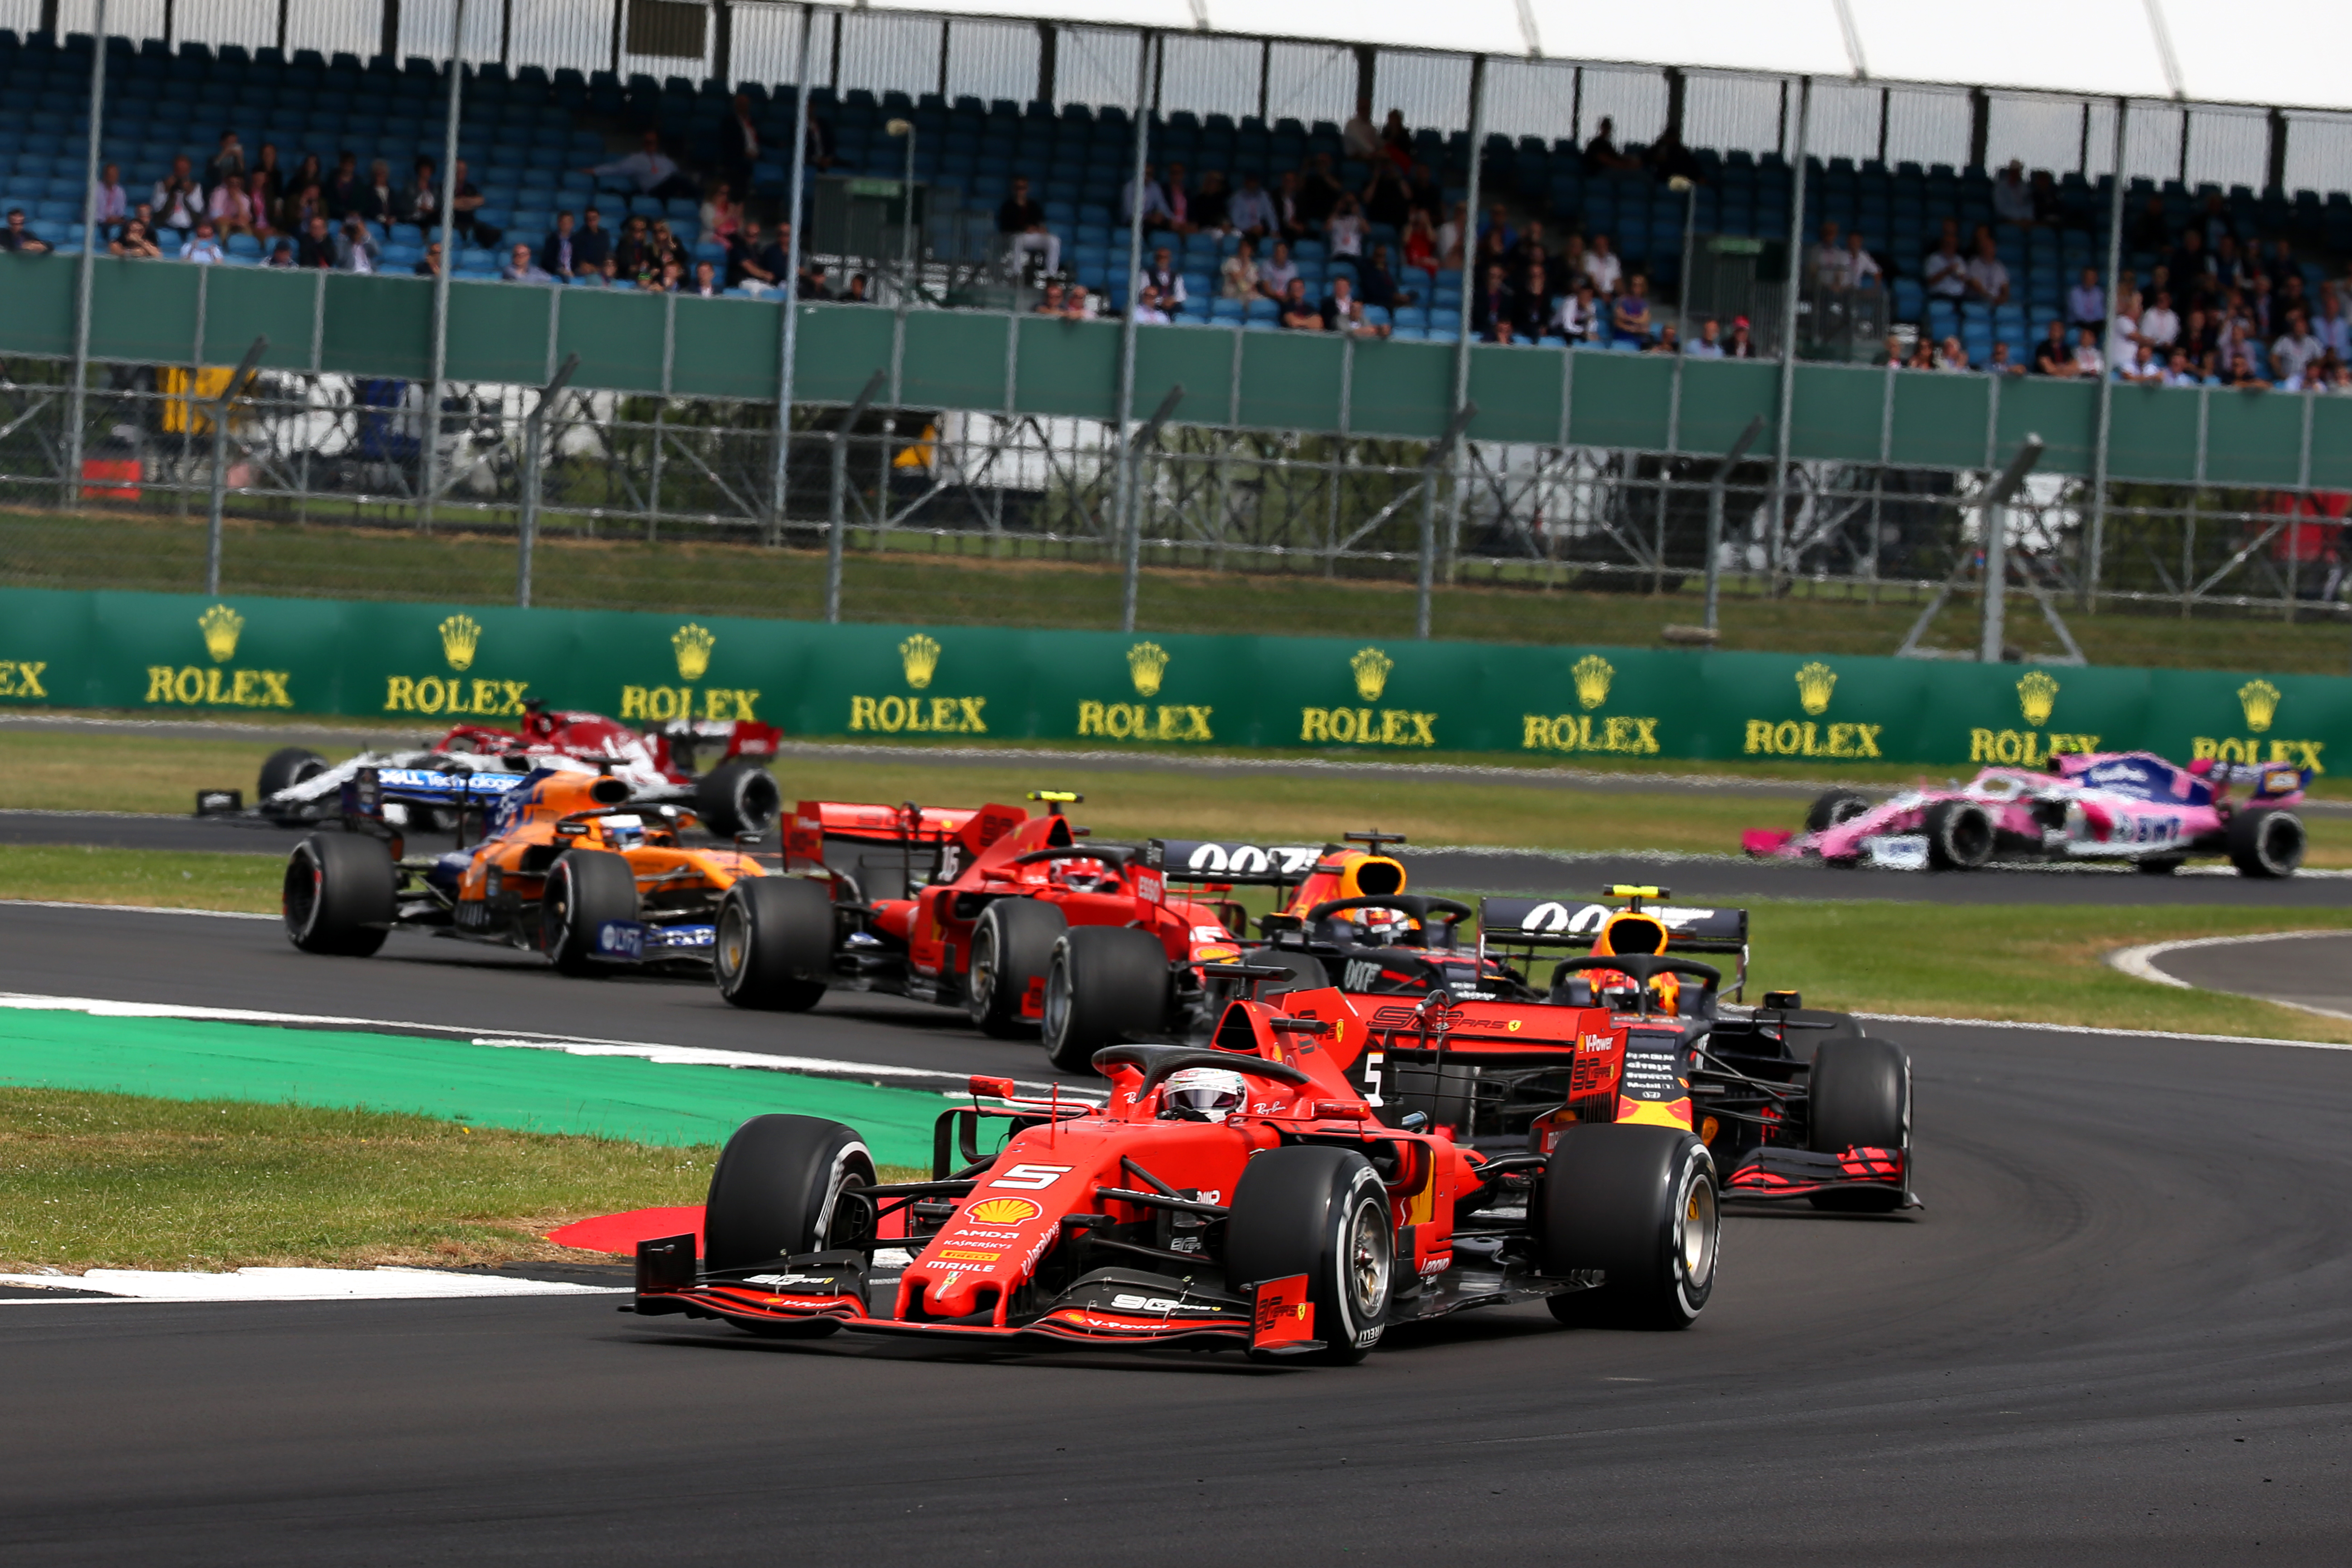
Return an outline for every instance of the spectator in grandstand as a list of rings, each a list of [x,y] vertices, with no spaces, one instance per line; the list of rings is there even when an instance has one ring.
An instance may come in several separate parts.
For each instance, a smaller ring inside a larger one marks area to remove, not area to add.
[[[1033,313],[1049,316],[1060,316],[1065,309],[1065,287],[1059,279],[1048,279],[1042,290],[1039,301],[1033,309]]]
[[[1482,254],[1489,252],[1506,257],[1517,243],[1519,235],[1510,223],[1507,205],[1498,201],[1492,204],[1486,222],[1479,230],[1477,243]]]
[[[614,161],[576,171],[601,178],[625,180],[639,194],[667,200],[675,197],[690,198],[698,194],[695,186],[663,149],[658,131],[648,129],[642,133],[639,150]]]
[[[1413,210],[1410,191],[1402,174],[1393,163],[1384,159],[1374,163],[1360,199],[1363,213],[1370,223],[1402,229],[1409,221]]]
[[[1541,221],[1531,217],[1508,253],[1510,278],[1515,288],[1523,288],[1530,269],[1539,267],[1549,268],[1551,258],[1546,246]]]
[[[404,206],[410,216],[408,220],[425,228],[436,228],[440,221],[440,189],[436,167],[431,158],[419,156],[414,164],[411,180],[404,195]]]
[[[1428,164],[1424,163],[1414,163],[1409,181],[1409,198],[1412,206],[1425,214],[1433,229],[1442,223],[1445,211],[1444,194]]]
[[[2047,323],[2044,340],[2035,346],[2032,368],[2036,374],[2072,379],[2079,374],[2073,347],[2069,343],[2064,324],[2053,318]]]
[[[2141,341],[2158,350],[2159,357],[2165,356],[2181,333],[2181,321],[2173,310],[2168,290],[2159,290],[2155,293],[2153,302],[2141,312],[2137,324],[2138,335]]]
[[[1841,226],[1835,220],[1825,220],[1821,225],[1819,241],[1808,248],[1804,261],[1807,280],[1815,291],[1842,294],[1850,287],[1847,250],[1841,238]]]
[[[1174,221],[1164,189],[1158,178],[1155,164],[1146,163],[1142,172],[1141,195],[1144,226],[1148,229],[1159,226],[1172,226]],[[1131,179],[1121,185],[1117,215],[1121,225],[1131,225],[1134,219],[1137,187],[1135,180]]]
[[[1371,100],[1369,96],[1359,96],[1354,112],[1346,122],[1342,133],[1343,145],[1348,158],[1369,162],[1381,157],[1385,150],[1381,132],[1370,119]]]
[[[1661,327],[1656,337],[1650,341],[1643,352],[1664,354],[1678,354],[1684,352],[1676,326],[1669,321]]]
[[[2067,295],[2067,324],[2074,326],[2092,326],[2104,327],[2105,320],[2105,290],[2100,284],[2097,272],[2092,267],[2084,267],[2080,272],[2078,281]]]
[[[427,242],[418,261],[413,265],[412,271],[416,277],[431,278],[439,276],[442,251],[438,239]]]
[[[1614,296],[1620,291],[1623,277],[1622,261],[1612,251],[1610,237],[1605,233],[1596,233],[1591,237],[1582,264],[1584,275],[1592,280],[1597,292],[1605,297]]]
[[[1418,297],[1415,292],[1401,289],[1391,268],[1388,246],[1374,245],[1370,258],[1359,268],[1359,289],[1363,301],[1368,307],[1393,310],[1414,304]]]
[[[1685,143],[1678,131],[1670,123],[1651,144],[1644,160],[1655,178],[1663,184],[1681,178],[1695,184],[1705,184],[1705,170]]]
[[[2312,319],[2312,330],[2319,336],[2330,353],[2339,360],[2352,359],[2352,323],[2344,313],[2337,287],[2333,281],[2320,284],[2317,312]]]
[[[2273,286],[2271,297],[2271,310],[2273,321],[2284,324],[2292,313],[2300,310],[2308,322],[2314,315],[2313,302],[2306,293],[2301,273],[2294,273]]]
[[[1486,264],[1483,281],[1473,297],[1470,325],[1473,332],[1484,341],[1509,341],[1501,334],[1516,316],[1516,300],[1507,281],[1507,268],[1499,259]]]
[[[1934,372],[1937,367],[1936,348],[1932,341],[1923,331],[1916,340],[1912,353],[1905,368],[1914,371]]]
[[[378,158],[371,163],[368,177],[358,195],[354,209],[364,220],[388,227],[394,223],[409,221],[402,195],[394,183],[386,161]]]
[[[1865,247],[1864,236],[1858,229],[1848,234],[1845,269],[1848,290],[1866,290],[1884,287],[1884,275],[1879,264]]]
[[[1132,316],[1138,324],[1169,324],[1171,318],[1168,304],[1156,286],[1146,281],[1136,292]]]
[[[1553,296],[1542,261],[1537,260],[1529,265],[1526,272],[1511,288],[1513,305],[1512,321],[1516,338],[1530,342],[1539,341],[1552,326],[1555,314]]]
[[[742,208],[733,198],[730,187],[725,181],[714,183],[700,206],[698,214],[703,239],[723,243],[736,232],[742,223]]]
[[[184,261],[202,265],[220,264],[226,260],[225,253],[209,218],[198,221],[192,237],[184,243],[180,258]]]
[[[552,230],[542,240],[535,264],[549,279],[568,281],[581,269],[573,216],[569,210],[558,211]]]
[[[1627,279],[1624,289],[1616,298],[1612,308],[1612,331],[1617,342],[1640,348],[1649,345],[1654,329],[1646,276],[1637,272]]]
[[[1997,306],[2009,302],[2011,281],[2005,265],[1999,259],[1995,240],[1990,229],[1980,226],[1977,233],[1976,254],[1969,261],[1965,273],[1965,282],[1969,296],[1989,306]]]
[[[833,136],[830,130],[815,114],[814,102],[810,102],[803,116],[803,157],[808,168],[814,170],[831,169],[837,161]]]
[[[138,219],[127,220],[119,237],[109,243],[110,255],[128,258],[161,258],[163,251]]]
[[[1046,230],[1043,206],[1031,196],[1028,179],[1017,176],[1012,181],[1008,197],[997,210],[997,226],[1000,235],[1005,237],[1008,257],[1015,258],[1029,255],[1045,275],[1059,271],[1060,239]]]
[[[119,166],[109,163],[103,167],[92,204],[94,218],[100,235],[120,235],[130,217],[128,195],[121,184]]]
[[[184,156],[174,158],[170,174],[156,184],[150,202],[162,226],[173,228],[186,236],[204,214],[203,192],[192,175],[190,161]]]
[[[1333,168],[1333,161],[1328,153],[1318,153],[1313,157],[1300,175],[1296,207],[1298,221],[1312,233],[1321,233],[1332,216],[1345,192]]]
[[[2030,181],[2035,222],[2042,226],[2054,227],[2060,226],[2064,215],[2057,185],[2048,170],[2035,170]]]
[[[247,193],[265,215],[268,216],[273,224],[285,192],[286,173],[280,164],[275,143],[265,142],[247,174]]]
[[[2014,375],[2025,374],[2025,366],[2014,363],[2011,357],[2007,342],[1997,340],[1993,345],[1990,358],[1986,367],[1988,373],[1999,375]]]
[[[1171,162],[1162,186],[1170,215],[1170,226],[1178,232],[1190,235],[1194,227],[1191,215],[1188,174],[1183,163]]]
[[[2251,355],[2241,350],[2228,361],[2228,367],[2221,378],[2221,384],[2227,388],[2248,390],[2266,388],[2268,384],[2255,370]]]
[[[502,278],[509,281],[545,283],[555,281],[554,276],[537,263],[528,244],[518,242],[511,248],[508,263],[501,272]]]
[[[1255,246],[1252,239],[1245,237],[1240,240],[1234,254],[1224,259],[1220,268],[1220,294],[1223,299],[1245,301],[1256,298],[1259,292],[1259,268],[1255,258]]]
[[[705,298],[717,298],[726,291],[724,283],[717,277],[714,264],[706,260],[696,263],[692,280],[686,290],[696,296]]]
[[[1613,118],[1604,116],[1601,121],[1594,135],[1586,144],[1583,156],[1587,172],[1604,171],[1631,171],[1639,167],[1638,161],[1620,152],[1614,139]]]
[[[1387,116],[1381,133],[1382,155],[1402,172],[1412,166],[1412,134],[1401,108],[1391,108]]]
[[[1265,296],[1279,304],[1288,297],[1291,283],[1298,279],[1298,271],[1292,258],[1287,242],[1276,241],[1271,258],[1258,268],[1259,289]]]
[[[255,213],[241,174],[230,174],[212,193],[205,210],[218,235],[253,235],[255,231]]]
[[[2137,323],[2142,306],[2139,295],[2126,282],[2118,291],[2114,322],[2105,345],[2105,360],[2119,371],[2136,363],[2140,343]]]
[[[1719,359],[1725,357],[1718,321],[1711,315],[1702,322],[1699,337],[1686,344],[1683,351],[1686,357],[1699,359]],[[1895,341],[1889,338],[1890,347]]]
[[[660,258],[653,253],[649,222],[644,215],[633,215],[626,219],[614,248],[614,259],[618,276],[633,282],[650,271],[658,271]]]
[[[2285,329],[2271,346],[2270,358],[2273,373],[2283,384],[2293,383],[2295,390],[2300,390],[2308,368],[2316,363],[2326,352],[2326,344],[2310,328],[2307,317],[2299,308],[2286,312]]]
[[[2219,293],[2222,285],[2211,254],[2206,248],[2204,233],[2199,226],[2191,226],[2184,230],[2166,264],[2171,284],[2190,298]]]
[[[1439,252],[1437,236],[1427,213],[1416,208],[1412,214],[1402,237],[1402,252],[1405,267],[1422,269],[1433,281],[1439,268]]]
[[[1084,284],[1073,282],[1066,292],[1064,314],[1067,320],[1084,321],[1096,319],[1099,313],[1099,301]]]
[[[1724,348],[1725,357],[1731,359],[1752,359],[1757,357],[1749,322],[1746,316],[1735,317],[1730,337]]]
[[[1956,227],[1948,223],[1936,250],[1926,258],[1922,272],[1926,293],[1932,299],[1940,299],[1957,303],[1969,295],[1968,262],[1959,254]]]
[[[2122,379],[2132,384],[2148,385],[2161,384],[2164,374],[2164,366],[2153,345],[2143,342],[2138,344],[2130,362],[2120,373]]]
[[[380,253],[380,246],[365,220],[357,213],[347,216],[336,238],[336,265],[340,270],[363,274],[376,272]]]
[[[1326,235],[1330,255],[1335,258],[1361,256],[1369,227],[1355,196],[1343,194],[1326,225]]]
[[[1162,246],[1153,252],[1150,259],[1138,275],[1137,289],[1139,298],[1145,287],[1155,290],[1164,313],[1173,314],[1185,301],[1186,294],[1181,275],[1173,266],[1171,251]]]
[[[780,247],[766,239],[759,221],[747,218],[727,245],[728,258],[725,278],[728,285],[755,296],[781,289],[781,280],[788,270],[788,262]]]
[[[1550,331],[1572,346],[1581,346],[1594,342],[1604,329],[1606,305],[1599,300],[1590,276],[1578,276],[1571,291],[1560,299],[1554,313]],[[1722,353],[1718,347],[1716,357]]]
[[[1992,182],[1991,205],[1993,215],[2000,223],[2031,227],[2036,221],[2033,195],[2026,180],[2021,161],[2012,159]]]
[[[1277,231],[1279,221],[1272,197],[1265,191],[1259,173],[1252,172],[1244,174],[1242,190],[1234,196],[1229,205],[1228,217],[1231,227],[1250,239],[1264,240]]]
[[[1321,331],[1324,324],[1320,310],[1306,296],[1304,280],[1294,276],[1288,285],[1281,305],[1279,320],[1285,329],[1298,331]]]
[[[728,114],[719,126],[719,160],[722,174],[733,188],[750,193],[755,166],[761,158],[761,146],[749,95],[739,92],[733,96]]]
[[[487,204],[483,193],[470,181],[467,161],[459,158],[455,164],[454,194],[451,204],[456,231],[473,245],[487,249],[496,247],[502,237],[502,231],[480,221],[478,213]]]
[[[307,268],[333,269],[337,264],[335,236],[325,215],[313,215],[298,244],[297,256],[298,266]],[[200,226],[200,232],[211,226],[207,224]]]
[[[340,153],[337,166],[327,181],[324,191],[328,214],[331,219],[337,221],[357,209],[364,182],[358,170],[355,153],[346,150]]]
[[[271,252],[263,264],[267,268],[293,269],[296,266],[294,243],[291,239],[280,237],[275,241]]]
[[[208,191],[216,188],[233,175],[242,180],[247,166],[246,155],[236,132],[231,130],[221,132],[216,152],[208,162],[205,183]]]
[[[1463,268],[1469,228],[1467,201],[1455,201],[1449,216],[1435,231],[1438,271],[1458,271]]]
[[[648,282],[641,283],[640,287],[654,291],[670,294],[685,293],[689,287],[688,268],[678,258],[673,257],[665,261],[658,275]]]
[[[1190,199],[1190,219],[1194,232],[1222,235],[1230,227],[1231,193],[1227,190],[1225,177],[1222,172],[1213,170],[1203,174],[1199,189],[1192,193]]]
[[[601,213],[597,207],[589,205],[584,210],[582,226],[575,237],[574,249],[577,270],[581,272],[600,271],[612,254],[612,236],[603,226]],[[788,233],[789,225],[780,226],[779,236]]]
[[[1293,243],[1310,237],[1315,232],[1304,216],[1301,208],[1302,190],[1299,176],[1296,171],[1286,171],[1279,178],[1273,199],[1277,217],[1277,231],[1283,238]]]

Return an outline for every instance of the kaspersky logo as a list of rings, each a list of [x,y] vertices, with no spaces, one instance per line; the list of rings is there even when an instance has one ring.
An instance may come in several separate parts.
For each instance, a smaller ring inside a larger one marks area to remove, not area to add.
[[[226,604],[216,604],[195,618],[204,647],[215,668],[149,666],[147,704],[292,709],[289,671],[222,668],[234,660],[247,620]]]

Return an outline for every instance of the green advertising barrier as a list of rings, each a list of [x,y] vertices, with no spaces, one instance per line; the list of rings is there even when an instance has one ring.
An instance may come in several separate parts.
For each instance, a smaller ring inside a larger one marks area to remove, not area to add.
[[[2058,751],[2147,749],[2178,758],[2293,762],[2320,769],[2352,749],[2352,679],[2332,677],[2101,668],[2051,668],[1866,658],[1327,638],[893,626],[604,612],[0,589],[0,707],[70,706],[163,713],[334,714],[433,727],[460,721],[511,723],[533,698],[649,725],[678,719],[765,721],[797,737],[1077,742],[1115,749],[1292,748],[1403,759],[1436,752],[1505,752],[1598,765],[1636,756],[1698,761],[1761,757],[1822,763],[2038,764]]]

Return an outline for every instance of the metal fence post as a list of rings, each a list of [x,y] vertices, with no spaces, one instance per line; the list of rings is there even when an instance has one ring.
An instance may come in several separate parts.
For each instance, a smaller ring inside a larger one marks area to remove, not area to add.
[[[1139,33],[1129,192],[1130,208],[1125,279],[1128,301],[1123,319],[1115,416],[1118,432],[1119,460],[1113,471],[1115,520],[1131,530],[1140,524],[1130,515],[1133,484],[1129,449],[1133,437],[1133,406],[1138,332],[1137,308],[1139,302],[1145,199],[1143,182],[1151,111],[1150,89],[1153,53],[1159,35]],[[1124,630],[1133,631],[1139,565],[1139,542],[1119,539],[1124,561],[1122,592]]]
[[[208,521],[205,594],[209,595],[219,594],[223,547],[223,521],[225,499],[226,431],[228,409],[268,346],[267,335],[256,337],[217,399],[209,406],[214,436]]]
[[[71,381],[68,399],[63,502],[69,507],[80,500],[86,390],[93,302],[97,194],[105,89],[107,0],[96,0],[93,30],[93,58],[89,95],[89,128],[86,144],[82,245],[78,262]]]
[[[782,316],[779,331],[779,390],[776,409],[776,437],[772,472],[772,517],[768,543],[780,544],[786,521],[793,398],[794,385],[803,216],[806,160],[809,67],[815,17],[814,6],[802,7],[801,35],[794,76],[794,121],[787,219],[786,273],[782,279]]]
[[[1771,533],[1768,552],[1769,597],[1780,592],[1787,530],[1786,514],[1787,471],[1791,451],[1798,314],[1801,292],[1803,233],[1811,79],[1801,78],[1792,163],[1791,205],[1787,258],[1788,275],[1784,292],[1775,461],[1771,483]]]
[[[1136,628],[1142,524],[1140,468],[1142,451],[1153,443],[1186,394],[1182,384],[1172,384],[1149,420],[1135,432],[1122,454],[1126,475],[1125,489],[1128,511],[1124,521],[1125,558],[1123,575],[1122,631],[1132,632]]]
[[[456,263],[454,246],[454,207],[461,106],[463,31],[467,0],[455,0],[451,31],[440,195],[440,262],[435,275],[430,379],[425,413],[418,520],[420,531],[431,531],[432,509],[439,485],[439,442],[446,359],[450,278]]]
[[[1717,630],[1721,544],[1726,506],[1726,488],[1729,475],[1762,433],[1764,416],[1754,416],[1718,464],[1708,488],[1705,611],[1704,626],[1711,633]]]
[[[2083,607],[2086,613],[2095,615],[2104,550],[2104,532],[2106,515],[2113,395],[2117,367],[2105,362],[2113,343],[2120,285],[2126,178],[2125,159],[2128,100],[2116,100],[2114,170],[2110,206],[2110,234],[2105,280],[2104,335],[2099,347],[2102,366],[2093,474],[2093,510],[2090,533],[2090,558],[2084,572]]]
[[[542,390],[539,401],[526,419],[524,466],[520,479],[520,507],[519,521],[517,606],[531,607],[532,573],[542,466],[541,458],[544,425],[559,394],[579,369],[580,355],[575,352],[567,355],[562,366]]]
[[[1434,495],[1438,476],[1479,411],[1476,403],[1465,401],[1454,412],[1440,439],[1426,454],[1421,483],[1421,509],[1415,637],[1420,640],[1428,640],[1431,631],[1436,542]]]
[[[845,499],[848,440],[856,424],[888,381],[887,371],[877,367],[830,437],[831,469],[825,589],[825,618],[828,624],[839,623],[845,528]]]
[[[2000,662],[2005,645],[2005,600],[2007,570],[2008,516],[2011,501],[2043,453],[2043,443],[2037,434],[2028,434],[2009,464],[1989,484],[1983,503],[1984,573],[1979,657],[1979,663]]]
[[[1462,292],[1451,403],[1456,412],[1467,406],[1474,335],[1472,324],[1478,253],[1481,172],[1486,120],[1486,57],[1473,58],[1469,105],[1469,163],[1465,194],[1465,220],[1463,237]],[[1454,482],[1447,501],[1448,540],[1458,546],[1465,484],[1463,470],[1463,455],[1457,434],[1449,442]],[[1427,563],[1433,540],[1424,537],[1422,600],[1418,614],[1419,637],[1428,636],[1430,572]],[[1449,582],[1454,569],[1455,552],[1448,552]],[[1433,474],[1424,482],[1434,483]]]

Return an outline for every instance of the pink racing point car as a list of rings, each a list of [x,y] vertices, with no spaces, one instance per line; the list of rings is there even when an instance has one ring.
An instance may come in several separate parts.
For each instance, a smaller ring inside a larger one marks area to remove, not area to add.
[[[1755,829],[1743,834],[1742,847],[1750,856],[1904,869],[1975,869],[1997,863],[2076,861],[2126,863],[2150,874],[2171,874],[2193,856],[2224,856],[2247,878],[2293,876],[2304,858],[2307,836],[2294,811],[2310,782],[2310,770],[2282,764],[2238,764],[2200,761],[2182,768],[2147,752],[2064,754],[2053,760],[2053,773],[2003,767],[1986,768],[1966,786],[1910,789],[1879,804],[1850,789],[1829,790],[1813,801],[1802,833]],[[2229,798],[2233,785],[2248,792],[2239,802]]]

